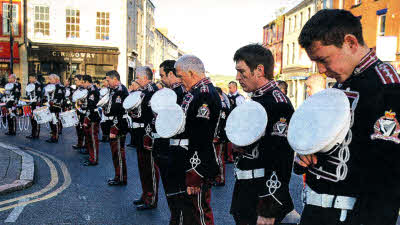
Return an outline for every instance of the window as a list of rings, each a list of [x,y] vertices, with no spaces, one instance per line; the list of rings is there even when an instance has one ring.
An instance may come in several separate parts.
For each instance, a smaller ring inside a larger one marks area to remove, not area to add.
[[[289,60],[290,54],[290,50],[289,45],[288,43],[286,49],[287,47],[287,60],[286,65],[289,65],[290,59]]]
[[[96,39],[101,40],[109,40],[110,26],[110,17],[109,12],[97,12],[96,27]]]
[[[49,28],[49,7],[47,6],[35,6],[35,12],[34,33],[36,34],[40,34],[40,33],[45,36],[49,36],[50,35]]]
[[[9,14],[9,4],[7,3],[3,3],[3,29],[2,31],[3,35],[10,35],[9,22],[8,18]],[[18,20],[19,20],[18,15],[18,5],[16,4],[12,4],[12,27],[13,35],[19,35],[19,31]]]
[[[295,43],[292,43],[292,50],[293,48],[292,53],[292,64],[296,63],[295,62]]]
[[[299,23],[300,27],[301,28],[303,24],[302,25],[303,21],[302,23],[303,19],[303,12],[301,12],[300,15],[300,20],[299,22],[300,24]]]
[[[385,28],[386,18],[386,14],[383,14],[379,16],[378,21],[378,36],[384,36],[385,34]]]
[[[80,36],[80,10],[68,9],[66,11],[66,38],[79,38]]]

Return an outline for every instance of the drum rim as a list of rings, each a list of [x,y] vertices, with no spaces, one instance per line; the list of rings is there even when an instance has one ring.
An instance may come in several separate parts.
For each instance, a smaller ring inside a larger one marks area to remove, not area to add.
[[[35,84],[31,83],[27,85],[25,89],[26,91],[30,93],[31,92],[35,90]]]
[[[161,106],[176,104],[177,100],[177,96],[175,92],[172,90],[168,88],[162,88],[153,94],[152,98],[150,100],[150,106],[152,110],[153,111],[157,113],[160,109]],[[168,97],[172,97],[173,95],[174,101],[170,100],[169,102],[169,98],[166,99],[160,97],[162,96],[166,96],[160,94],[165,92],[166,93],[170,93],[170,96]],[[157,101],[158,104],[163,103],[160,107],[155,105]],[[160,100],[164,100],[165,101],[160,101]],[[166,101],[167,99],[168,101]]]
[[[5,90],[8,91],[12,90],[14,86],[14,83],[7,83],[4,87]]]
[[[56,86],[54,85],[56,84],[47,84],[44,89],[45,89],[45,93],[46,91],[47,93],[55,91]],[[49,90],[50,89],[52,90]]]

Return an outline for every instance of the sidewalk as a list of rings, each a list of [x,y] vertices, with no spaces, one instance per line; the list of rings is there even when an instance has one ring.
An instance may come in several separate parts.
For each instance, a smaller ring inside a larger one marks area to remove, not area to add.
[[[34,162],[32,156],[16,147],[0,142],[0,195],[15,191],[24,189],[28,187],[32,186],[33,182],[34,174]]]

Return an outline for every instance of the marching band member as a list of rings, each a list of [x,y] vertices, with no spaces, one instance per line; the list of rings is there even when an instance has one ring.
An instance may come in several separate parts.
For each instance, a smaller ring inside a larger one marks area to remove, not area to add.
[[[85,144],[86,143],[85,138],[83,126],[85,114],[81,112],[80,112],[78,103],[75,104],[76,108],[77,114],[79,121],[75,128],[76,128],[77,140],[77,144],[71,146],[75,149],[84,154],[88,152],[85,150],[82,151],[82,149],[86,147]],[[83,75],[77,74],[79,75],[75,75],[74,80],[76,86],[76,90],[84,89],[83,86]]]
[[[88,94],[85,100],[85,104],[81,106],[85,113],[84,121],[83,125],[85,133],[86,145],[89,155],[89,159],[83,164],[86,166],[93,166],[98,164],[99,144],[98,136],[99,130],[99,123],[101,119],[100,115],[98,111],[97,104],[99,100],[100,93],[96,86],[92,84],[92,79],[90,75],[83,75],[83,87],[88,90]]]
[[[112,123],[110,130],[110,145],[112,153],[112,157],[115,170],[115,174],[114,178],[108,180],[109,185],[127,185],[127,173],[125,153],[125,143],[126,135],[128,128],[127,118],[124,118],[126,114],[123,106],[123,102],[128,95],[128,92],[126,88],[120,81],[120,77],[117,71],[113,70],[106,73],[106,78],[108,82],[110,89],[110,95],[109,102],[106,104],[105,115],[111,119]]]
[[[169,148],[170,139],[162,138],[155,139],[152,153],[156,164],[159,168],[161,179],[163,183],[166,197],[171,216],[169,225],[178,225],[181,217],[181,210],[179,206],[180,200],[183,196],[182,192],[184,184],[176,179],[176,173],[177,167],[176,163],[181,163],[179,155],[182,155],[181,152],[177,152]],[[181,106],[185,92],[185,89],[180,79],[176,77],[176,72],[174,67],[176,60],[167,60],[160,64],[160,77],[163,84],[174,91],[177,97],[177,104]]]
[[[135,139],[134,136],[135,130],[141,128],[139,127],[132,128],[134,127],[130,128],[129,129],[130,139],[130,143],[126,145],[129,147],[135,147],[136,149],[137,143],[135,143]],[[129,93],[132,93],[140,89],[140,85],[134,80],[132,80],[131,84],[128,89]],[[134,113],[134,110],[129,112],[129,114],[132,118],[132,113]],[[135,118],[133,118],[131,119],[135,120]]]
[[[51,93],[46,93],[47,97],[47,104],[48,102],[50,109],[51,114],[52,112],[53,119],[50,123],[51,133],[51,138],[47,140],[46,141],[46,142],[53,143],[57,143],[58,141],[59,134],[61,130],[60,125],[61,123],[59,119],[59,114],[62,110],[62,107],[65,95],[65,91],[64,86],[60,83],[60,79],[58,75],[52,73],[49,77],[49,84],[47,85],[54,85],[55,87],[54,91],[50,92]]]
[[[18,102],[21,95],[21,91],[20,87],[21,87],[16,81],[16,76],[15,74],[11,74],[8,78],[8,83],[5,87],[6,91],[6,107],[8,111],[7,114],[8,130],[9,131],[4,134],[8,135],[12,135],[12,136],[16,135],[16,128],[17,124],[16,119],[16,106]]]
[[[350,103],[351,120],[349,132],[344,142],[337,145],[346,152],[347,158],[340,166],[348,168],[346,175],[335,181],[328,180],[310,172],[313,167],[320,168],[330,163],[320,154],[297,155],[296,164],[307,174],[307,188],[305,205],[300,224],[334,224],[395,225],[398,218],[400,202],[399,182],[400,168],[398,164],[400,141],[399,137],[400,129],[400,76],[392,66],[380,60],[373,49],[368,48],[364,41],[361,20],[346,10],[331,9],[318,11],[304,26],[299,37],[299,43],[306,51],[310,59],[316,63],[319,72],[337,80],[334,87],[343,90]]]
[[[31,109],[32,111],[41,106],[43,92],[41,83],[37,81],[37,76],[34,74],[30,74],[29,77],[29,83],[35,86],[32,92],[26,92],[26,96],[29,97]],[[32,128],[32,132],[30,136],[26,136],[26,138],[33,139],[38,139],[40,134],[40,126],[37,122],[32,115],[30,119]]]
[[[66,95],[65,96],[66,98],[64,102],[63,111],[67,111],[72,109],[73,106],[72,101],[72,97],[74,90],[71,86],[70,84],[70,80],[69,79],[65,79],[64,82],[65,91]]]
[[[110,126],[112,122],[107,118],[105,117],[104,113],[105,107],[102,107],[102,120],[100,123],[100,125],[102,133],[102,140],[101,138],[100,142],[109,142],[109,136]],[[102,81],[102,89],[108,90],[107,91],[108,93],[110,90],[107,79],[105,77]],[[100,95],[100,99],[101,98],[105,96]]]
[[[205,77],[205,70],[204,65],[200,59],[192,55],[184,55],[178,59],[175,64],[176,74],[181,80],[187,91],[185,95],[181,106],[186,116],[186,122],[184,130],[179,136],[174,139],[170,139],[170,151],[180,151],[182,160],[175,163],[181,165],[175,179],[181,184],[183,184],[184,193],[178,205],[182,210],[181,217],[182,223],[186,225],[201,224],[214,224],[213,213],[210,205],[211,189],[211,185],[218,173],[218,165],[213,144],[213,140],[217,124],[221,109],[221,100],[211,81]]]
[[[152,110],[149,105],[149,102],[152,96],[159,88],[152,82],[153,78],[153,72],[148,66],[136,68],[135,82],[140,86],[139,90],[143,93],[143,100],[137,110],[138,114],[134,113],[132,116],[134,123],[138,125],[134,132],[134,138],[137,144],[138,165],[140,178],[142,186],[142,194],[140,198],[134,201],[134,205],[138,205],[137,210],[143,210],[152,209],[157,207],[158,197],[159,169],[155,163],[151,152],[152,149],[155,130],[154,125],[154,116]]]
[[[291,176],[293,157],[293,152],[287,141],[287,132],[288,124],[294,111],[289,99],[282,93],[273,79],[274,59],[272,54],[269,50],[258,44],[252,44],[243,47],[237,50],[234,56],[237,73],[236,78],[245,92],[251,92],[253,101],[260,103],[267,113],[268,121],[264,135],[257,141],[249,146],[241,147],[237,147],[238,154],[235,160],[235,172],[236,178],[230,211],[234,218],[237,224],[278,224],[289,212],[293,210],[293,203],[289,191],[289,183]]]

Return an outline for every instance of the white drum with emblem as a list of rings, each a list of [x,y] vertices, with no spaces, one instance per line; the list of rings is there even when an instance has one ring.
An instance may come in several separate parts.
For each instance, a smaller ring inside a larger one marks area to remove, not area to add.
[[[288,141],[293,150],[300,154],[312,154],[318,152],[326,152],[333,148],[337,144],[343,142],[349,130],[351,118],[350,105],[348,98],[343,91],[336,89],[330,88],[319,92],[309,97],[295,112],[292,116],[289,126],[288,133]]]
[[[266,125],[267,127],[268,118],[267,113],[264,108],[260,103],[254,101],[250,101],[242,104],[238,106],[232,111],[228,117],[225,128],[226,134],[229,140],[234,144],[238,146],[247,146],[252,144],[259,140],[265,133]]]
[[[127,110],[129,110],[133,109],[137,107],[141,104],[143,98],[142,97],[142,92],[140,91],[135,91],[135,92],[128,94],[130,95],[126,97],[123,103],[123,108]]]
[[[108,103],[110,95],[109,94],[108,92],[107,94],[102,97],[97,104],[97,107],[102,107],[106,104]]]
[[[170,138],[182,132],[185,126],[186,117],[182,109],[179,105],[175,104],[171,104],[173,105],[166,106],[160,109],[157,116],[155,124],[155,127],[158,134],[163,138]]]
[[[35,89],[35,84],[30,83],[30,84],[27,85],[25,91],[26,89],[26,92],[30,93],[34,91]]]
[[[150,105],[152,109],[155,113],[158,113],[159,111],[160,110],[167,106],[173,105],[176,104],[177,100],[177,96],[175,92],[172,90],[168,88],[163,88],[155,92],[150,101]]]
[[[37,109],[33,110],[33,114],[34,118],[37,122],[39,124],[43,124],[49,122],[53,120],[53,117],[50,111],[48,106],[42,106],[44,107],[36,108]]]
[[[9,91],[13,89],[14,87],[14,83],[7,83],[4,88],[5,88],[6,91]]]
[[[108,94],[109,93],[109,89],[107,88],[101,88],[100,91],[100,97],[102,97]]]
[[[72,97],[72,101],[75,102],[79,100],[81,100],[87,97],[88,93],[88,90],[84,89],[77,89],[79,90],[75,91]]]
[[[70,89],[66,89],[65,96],[65,97],[69,97],[71,94]]]
[[[66,111],[59,114],[61,122],[62,122],[63,127],[69,127],[76,126],[79,122],[79,120],[77,114],[75,110],[68,110],[70,111]]]

